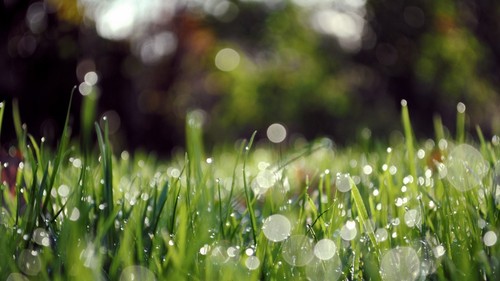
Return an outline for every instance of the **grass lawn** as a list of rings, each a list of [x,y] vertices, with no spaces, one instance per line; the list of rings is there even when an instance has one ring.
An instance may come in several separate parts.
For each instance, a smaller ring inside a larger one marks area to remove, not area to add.
[[[407,104],[402,103],[402,134],[391,139],[390,146],[367,138],[351,146],[339,148],[328,138],[308,143],[297,139],[276,144],[250,136],[232,146],[216,146],[211,152],[205,152],[200,121],[195,114],[189,115],[186,127],[186,151],[175,153],[166,161],[149,154],[134,152],[113,153],[106,126],[94,126],[98,141],[93,150],[88,143],[70,139],[69,130],[65,130],[55,151],[48,149],[42,140],[35,140],[21,125],[18,113],[14,110],[19,149],[24,157],[18,169],[15,187],[6,182],[1,185],[0,244],[0,280],[439,280],[500,280],[499,206],[500,200],[500,148],[498,136],[487,142],[479,129],[474,137],[465,134],[465,111],[458,110],[456,135],[451,136],[436,118],[434,139],[416,141],[412,131]],[[1,168],[8,172],[8,163]]]

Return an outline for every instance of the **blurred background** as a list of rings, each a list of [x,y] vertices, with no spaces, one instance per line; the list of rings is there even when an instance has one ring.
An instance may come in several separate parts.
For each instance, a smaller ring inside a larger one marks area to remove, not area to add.
[[[383,139],[400,127],[400,99],[408,101],[413,124],[419,137],[433,136],[433,114],[439,114],[448,128],[454,130],[457,102],[466,104],[470,128],[479,125],[487,135],[500,133],[500,1],[490,0],[223,0],[49,0],[39,1],[0,0],[0,97],[11,109],[12,99],[18,99],[22,119],[34,137],[44,136],[48,142],[56,142],[62,128],[71,90],[76,85],[71,121],[74,135],[93,129],[93,124],[87,121],[107,116],[115,146],[119,149],[143,148],[166,154],[175,146],[183,144],[186,113],[193,110],[202,117],[208,143],[231,143],[239,137],[249,137],[255,129],[264,137],[268,125],[282,123],[290,133],[310,139],[329,135],[336,143],[345,144],[358,140],[361,134]],[[2,134],[3,144],[13,138],[11,114],[8,108]]]

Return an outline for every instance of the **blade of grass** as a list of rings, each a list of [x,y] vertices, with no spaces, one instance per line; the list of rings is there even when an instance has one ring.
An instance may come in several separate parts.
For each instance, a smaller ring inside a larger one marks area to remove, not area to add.
[[[106,206],[104,210],[104,220],[108,220],[113,211],[114,206],[113,193],[112,171],[111,150],[108,137],[108,123],[105,118],[104,123],[105,127],[104,136],[98,123],[96,122],[95,124],[101,156],[102,166],[101,164],[104,184],[104,202]],[[111,232],[106,235],[107,244],[108,248],[113,245],[115,240],[113,233],[115,232]]]
[[[19,107],[17,99],[14,99],[13,102],[13,113],[12,111],[13,117],[14,127],[16,135],[18,142],[18,148],[22,150],[25,146],[25,139],[23,136],[23,131],[20,114]],[[22,151],[23,153],[26,151]]]
[[[5,108],[5,102],[3,101],[1,102],[0,103],[0,137],[1,135],[2,127],[3,123],[3,119]]]
[[[255,130],[249,141],[247,146],[245,148],[245,152],[243,164],[243,183],[247,208],[249,213],[251,224],[252,231],[252,235],[254,243],[255,245],[257,242],[257,238],[256,231],[257,233],[256,218],[255,213],[253,207],[253,203],[251,197],[250,191],[248,189],[246,170],[246,164],[248,159],[248,155],[253,143],[255,136],[257,132]]]
[[[359,215],[361,225],[364,227],[373,246],[375,251],[380,258],[380,253],[378,245],[373,231],[373,227],[371,225],[366,208],[359,190],[353,180],[349,177],[351,188],[351,192],[353,200]]]
[[[457,105],[457,111],[456,130],[456,139],[457,143],[463,143],[465,139],[465,121],[466,117],[465,112],[466,106],[461,102],[460,101]]]
[[[61,136],[57,151],[53,165],[52,172],[49,181],[47,185],[42,187],[46,190],[47,197],[46,195],[44,202],[42,206],[42,213],[46,213],[47,209],[50,205],[51,196],[50,195],[57,175],[59,171],[59,167],[64,155],[68,145],[70,136],[69,135],[69,123],[71,107],[73,96],[77,86],[74,86],[71,92],[67,110],[65,122],[63,128],[62,136]],[[51,213],[53,211],[51,207]]]
[[[414,141],[413,130],[412,130],[407,101],[402,99],[401,103],[402,107],[402,119],[405,135],[406,146],[407,152],[407,160],[410,173],[414,180],[410,184],[415,192],[417,187],[416,182],[417,184],[417,176],[415,156]]]
[[[445,139],[444,127],[443,126],[441,118],[439,115],[435,115],[433,119],[434,128],[436,140],[438,141],[442,139]]]

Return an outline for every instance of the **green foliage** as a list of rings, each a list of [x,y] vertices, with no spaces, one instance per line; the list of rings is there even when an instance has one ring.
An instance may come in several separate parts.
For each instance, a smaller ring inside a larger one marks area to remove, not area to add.
[[[406,140],[385,148],[379,143],[341,148],[333,146],[328,139],[307,144],[296,142],[279,150],[264,141],[257,141],[255,133],[233,149],[216,147],[207,158],[202,139],[200,118],[195,111],[187,117],[186,131],[187,137],[186,152],[176,154],[168,161],[158,160],[152,155],[124,152],[113,156],[106,121],[103,128],[96,124],[97,147],[87,154],[77,149],[79,142],[69,142],[67,122],[56,153],[52,152],[30,136],[20,149],[25,152],[23,164],[18,169],[17,193],[13,196],[4,182],[2,185],[3,204],[0,215],[0,279],[25,277],[38,280],[129,280],[133,274],[144,280],[298,280],[311,279],[392,280],[385,266],[412,280],[495,280],[499,278],[500,243],[495,240],[499,234],[500,216],[498,185],[500,175],[498,143],[486,141],[478,128],[482,162],[451,166],[453,151],[463,146],[449,137],[436,117],[435,124],[437,139],[419,142],[414,139],[407,106],[403,104],[402,119]],[[456,176],[475,186],[455,187],[450,178]],[[406,269],[388,257],[403,254],[399,259],[411,265]],[[273,224],[272,216],[279,214],[285,218],[280,226]],[[336,248],[314,247],[322,241]]]

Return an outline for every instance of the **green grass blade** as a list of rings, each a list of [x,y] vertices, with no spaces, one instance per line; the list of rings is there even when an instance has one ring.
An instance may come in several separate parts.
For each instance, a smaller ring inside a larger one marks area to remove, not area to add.
[[[3,101],[1,102],[0,103],[0,137],[1,135],[3,122],[3,118],[5,109],[5,102]]]
[[[154,218],[153,222],[152,233],[156,233],[162,212],[166,204],[168,198],[168,194],[170,186],[169,180],[168,182],[167,180],[163,186],[163,187],[159,197],[157,201],[157,203],[155,203],[154,212],[153,218]]]
[[[466,117],[465,110],[466,109],[465,105],[461,102],[457,104],[457,112],[456,131],[456,139],[457,143],[463,143],[465,140],[465,121]]]
[[[114,206],[113,194],[112,167],[111,154],[111,150],[108,138],[108,129],[107,120],[103,120],[105,121],[105,129],[104,136],[97,122],[95,124],[101,156],[103,181],[104,181],[104,192],[103,199],[105,206],[104,212],[103,212],[105,220],[108,220],[113,212]],[[109,247],[113,245],[115,240],[112,230],[106,237],[107,242]]]
[[[14,127],[16,135],[18,142],[18,148],[22,150],[25,146],[25,141],[23,135],[23,131],[20,114],[18,102],[15,98],[13,101],[13,113],[12,111],[13,117]]]
[[[415,156],[414,139],[413,130],[412,130],[407,101],[402,99],[401,103],[402,107],[402,122],[403,124],[405,137],[407,154],[407,160],[409,171],[412,176],[414,180],[411,184],[415,192],[416,190],[417,175],[416,166]]]
[[[253,208],[253,202],[249,189],[247,181],[246,166],[247,161],[248,159],[248,155],[253,143],[255,136],[257,132],[255,130],[249,141],[247,146],[245,148],[245,155],[243,163],[243,181],[246,203],[250,218],[252,231],[252,235],[254,243],[255,245],[257,242],[257,226],[255,212]]]
[[[433,119],[433,122],[435,134],[436,140],[438,141],[442,139],[445,139],[444,126],[443,126],[441,117],[439,115],[435,115]]]
[[[70,131],[69,124],[70,115],[73,96],[76,89],[76,85],[71,92],[67,110],[65,122],[63,128],[62,134],[53,165],[52,171],[49,182],[48,182],[47,186],[44,186],[47,195],[44,200],[42,213],[45,213],[50,205],[51,196],[50,196],[56,177],[58,174],[60,165],[65,153],[70,139],[69,132]]]
[[[350,183],[351,187],[351,194],[355,204],[361,224],[365,229],[372,244],[375,250],[375,252],[380,254],[378,245],[373,231],[373,227],[370,220],[363,200],[358,188],[352,179],[353,178],[349,178]]]

